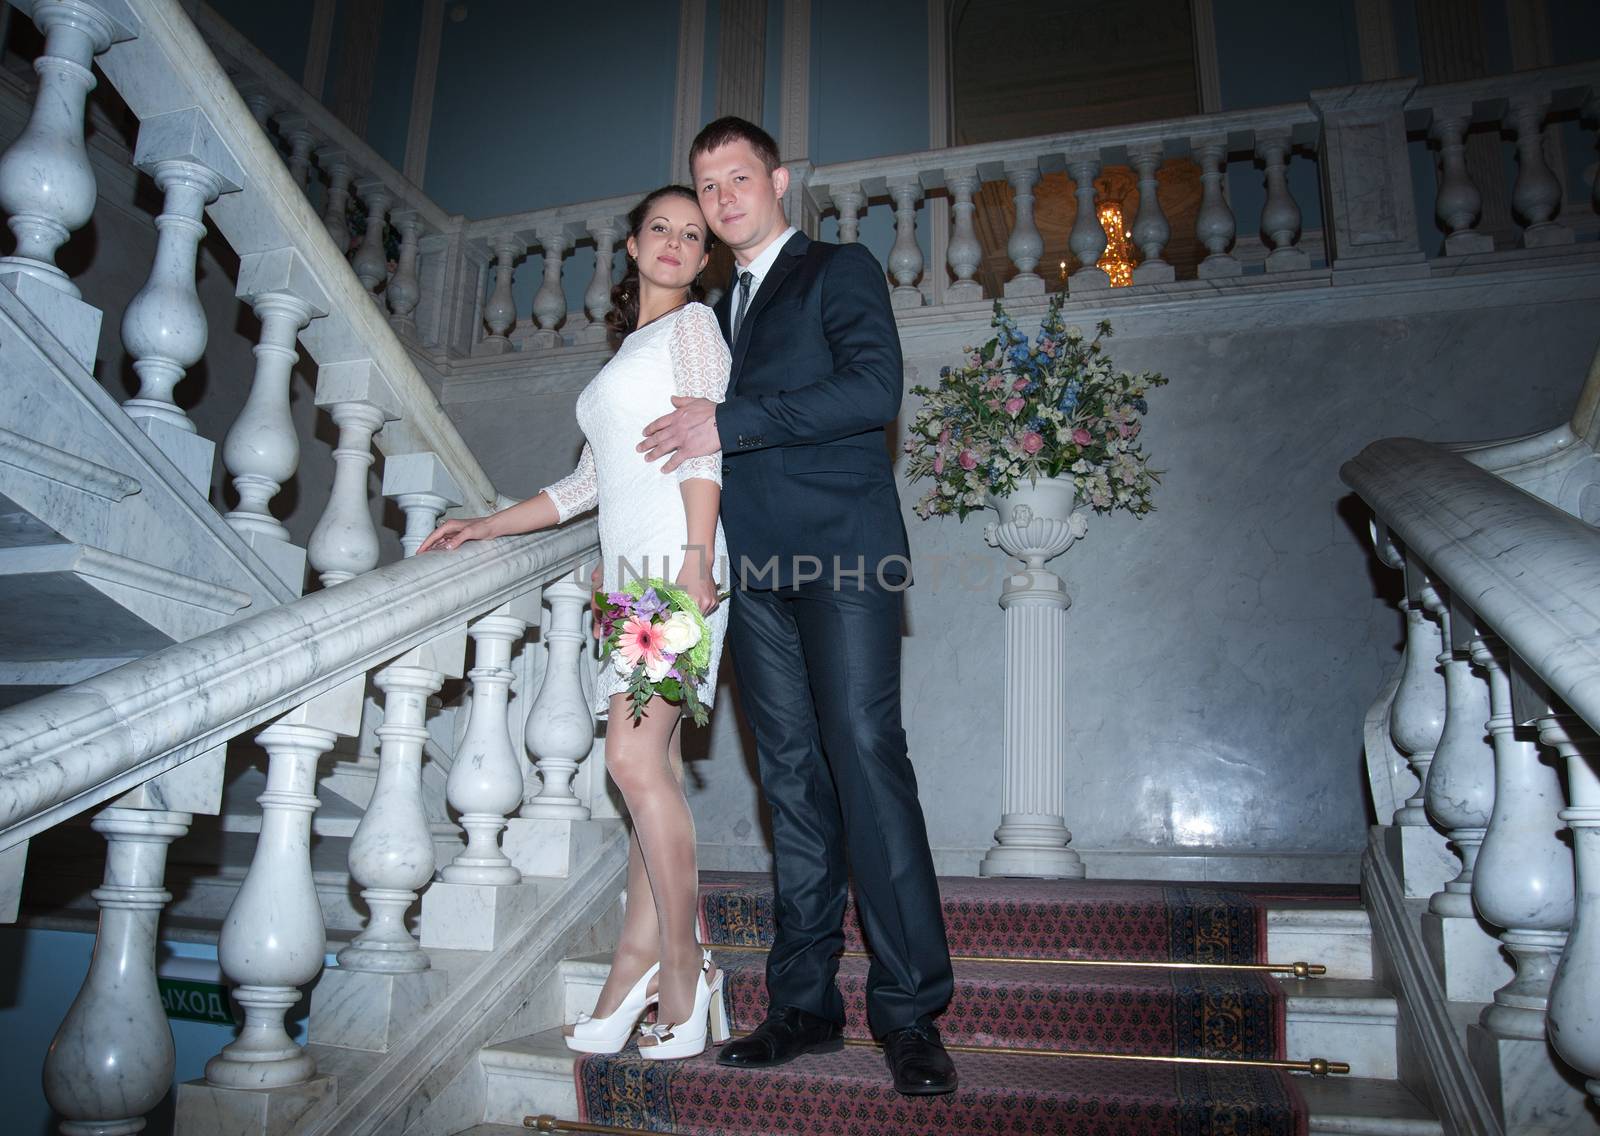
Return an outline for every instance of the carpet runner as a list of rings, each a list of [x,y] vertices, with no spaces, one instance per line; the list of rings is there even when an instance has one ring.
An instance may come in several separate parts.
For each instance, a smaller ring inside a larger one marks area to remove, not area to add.
[[[581,1121],[686,1136],[877,1136],[882,1133],[945,1136],[952,1132],[1081,1136],[1305,1136],[1308,1115],[1291,1074],[1259,1068],[957,1052],[960,1090],[946,1097],[904,1098],[892,1090],[879,1048],[863,1045],[759,1073],[716,1066],[714,1050],[685,1062],[644,1062],[632,1046],[617,1056],[582,1056],[575,1067]],[[1283,1058],[1285,992],[1274,978],[1255,972],[1052,965],[1025,962],[956,962],[956,995],[938,1023],[948,1044],[1117,1054],[1247,1058]],[[1245,891],[1113,881],[1033,881],[954,878],[939,881],[952,954],[1025,960],[1076,958],[1217,963],[1265,961],[1267,895]],[[769,877],[704,872],[700,914],[703,941],[712,946],[770,946],[774,901]],[[754,1029],[765,1013],[764,953],[720,951],[734,1031]],[[842,958],[838,982],[847,1004],[847,1037],[865,1038],[866,958]],[[852,903],[846,914],[846,950],[866,949]]]

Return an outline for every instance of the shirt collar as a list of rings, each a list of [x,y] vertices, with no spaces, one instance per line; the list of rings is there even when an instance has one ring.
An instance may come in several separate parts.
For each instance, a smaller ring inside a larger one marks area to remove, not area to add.
[[[752,296],[759,288],[784,247],[798,230],[791,224],[750,264],[739,269],[736,264],[736,281],[738,272],[749,271],[753,277],[751,288]]]

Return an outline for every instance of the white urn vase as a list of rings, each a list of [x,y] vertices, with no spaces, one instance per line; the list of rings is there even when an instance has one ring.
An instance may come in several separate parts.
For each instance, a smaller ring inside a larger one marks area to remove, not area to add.
[[[993,845],[980,864],[981,875],[1082,878],[1086,872],[1078,854],[1069,847],[1071,835],[1065,823],[1066,689],[1066,611],[1071,602],[1061,578],[1045,568],[1045,562],[1067,550],[1086,530],[1086,517],[1076,509],[1076,488],[1071,478],[1052,478],[1023,483],[1012,493],[988,498],[1000,518],[985,527],[985,541],[1024,561],[1022,570],[1007,575],[999,601],[1005,613],[1005,707],[1000,822]]]

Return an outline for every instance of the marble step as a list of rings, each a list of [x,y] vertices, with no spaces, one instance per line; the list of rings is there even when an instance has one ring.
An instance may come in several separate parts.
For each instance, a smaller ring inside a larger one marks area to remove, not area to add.
[[[567,1049],[558,1029],[485,1047],[478,1058],[485,1078],[486,1101],[483,1125],[466,1130],[476,1136],[498,1136],[501,1126],[520,1127],[524,1116],[546,1114],[568,1119],[578,1116],[574,1072],[575,1055]],[[1309,1136],[1442,1136],[1443,1128],[1406,1088],[1396,1081],[1351,1076],[1320,1078],[1301,1077],[1296,1079],[1310,1109]]]
[[[1397,1002],[1380,984],[1368,979],[1321,979],[1285,980],[1285,1053],[1292,1059],[1322,1058],[1350,1063],[1352,1075],[1359,1078],[1394,1078],[1397,1074],[1396,1024]],[[609,956],[599,955],[565,960],[562,965],[565,1023],[574,1021],[578,1013],[592,1010],[609,972]],[[728,955],[730,965],[743,969],[761,965],[760,956]],[[840,977],[848,979],[851,968],[864,969],[865,960],[846,959]],[[973,983],[963,983],[963,964],[956,964],[957,998]],[[1036,971],[1040,968],[1017,964],[1019,974]],[[988,999],[993,990],[973,995]],[[749,1023],[735,1023],[735,1028],[749,1028]],[[1063,968],[1044,968],[1061,974]],[[991,966],[984,973],[997,970]]]

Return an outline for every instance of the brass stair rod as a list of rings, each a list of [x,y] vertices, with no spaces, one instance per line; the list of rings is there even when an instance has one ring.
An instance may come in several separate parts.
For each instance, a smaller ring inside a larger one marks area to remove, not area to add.
[[[1326,975],[1326,965],[1297,962],[1287,964],[1265,963],[1213,963],[1170,961],[1027,958],[969,955],[951,955],[951,962],[968,963],[1063,966],[1082,966],[1182,970],[1231,970],[1289,974],[1298,979]],[[755,945],[703,944],[713,952],[767,953],[771,948]],[[847,950],[842,953],[843,957],[870,958],[869,952]]]
[[[1034,1049],[1022,1047],[982,1047],[946,1043],[948,1051],[964,1053],[1115,1060],[1180,1064],[1248,1066],[1309,1073],[1314,1076],[1350,1073],[1348,1063],[1327,1061],[1319,1058],[1298,1061],[1210,1058],[1094,1053]],[[563,1132],[601,1136],[634,1136],[643,1130],[560,1119],[550,1114],[524,1116],[523,1127],[546,1133]],[[877,1042],[865,1039],[846,1039],[846,1045],[877,1046]]]

